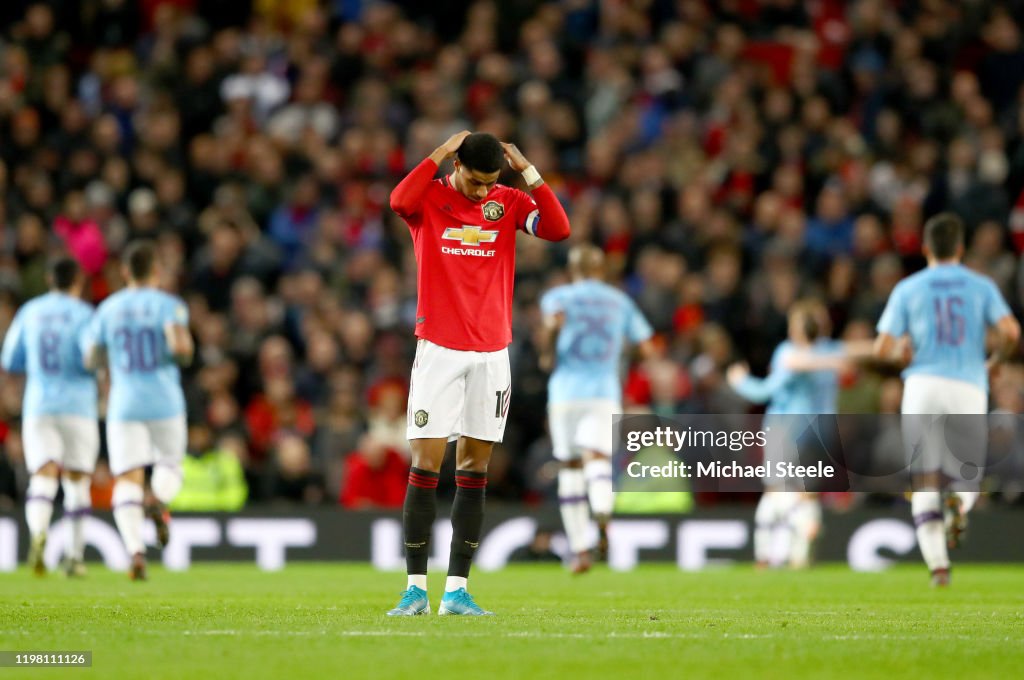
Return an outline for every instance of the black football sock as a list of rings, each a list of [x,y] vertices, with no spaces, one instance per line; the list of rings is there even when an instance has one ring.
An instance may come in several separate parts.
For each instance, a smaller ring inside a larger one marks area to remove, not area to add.
[[[436,514],[436,490],[438,483],[438,473],[411,467],[403,510],[404,543],[406,551],[407,573],[411,575],[427,574],[427,569],[432,529]]]
[[[449,564],[448,576],[467,578],[469,573],[472,560],[480,541],[484,511],[486,483],[486,473],[461,470],[456,470],[456,492],[452,510],[452,522],[453,532]]]

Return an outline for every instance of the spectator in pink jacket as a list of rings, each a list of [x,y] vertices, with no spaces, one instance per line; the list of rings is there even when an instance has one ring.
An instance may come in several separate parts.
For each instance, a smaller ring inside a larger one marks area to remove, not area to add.
[[[100,273],[108,256],[108,252],[104,237],[97,223],[86,216],[86,203],[84,195],[79,191],[71,191],[65,199],[63,212],[54,219],[54,230],[72,256],[89,275],[94,276]]]

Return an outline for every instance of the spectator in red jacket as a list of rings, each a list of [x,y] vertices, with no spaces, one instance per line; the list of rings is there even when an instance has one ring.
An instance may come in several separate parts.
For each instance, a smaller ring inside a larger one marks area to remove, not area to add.
[[[307,439],[313,435],[316,425],[312,408],[308,402],[297,397],[295,393],[294,383],[288,377],[273,377],[267,383],[265,392],[256,396],[245,409],[245,417],[252,447],[256,455],[261,458],[281,435],[286,432],[291,432]]]
[[[360,438],[358,449],[348,455],[345,466],[345,475],[339,501],[343,507],[351,509],[393,509],[402,507],[404,499],[409,466],[405,458],[396,450],[383,444],[372,435],[367,434]]]

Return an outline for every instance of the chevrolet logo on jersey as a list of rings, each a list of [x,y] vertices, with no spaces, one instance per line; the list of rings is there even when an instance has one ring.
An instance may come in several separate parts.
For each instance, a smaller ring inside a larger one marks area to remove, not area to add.
[[[446,229],[443,235],[444,239],[459,241],[464,245],[478,246],[485,243],[491,243],[495,241],[499,232],[496,230],[484,230],[478,226],[471,226],[465,225],[460,228],[450,227]]]

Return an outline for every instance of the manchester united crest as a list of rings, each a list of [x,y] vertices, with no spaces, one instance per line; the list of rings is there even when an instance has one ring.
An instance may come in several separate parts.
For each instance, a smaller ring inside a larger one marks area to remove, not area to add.
[[[500,203],[496,201],[489,201],[483,205],[482,210],[483,217],[487,220],[493,222],[500,220],[504,214],[504,206]]]
[[[428,413],[422,409],[416,411],[414,415],[414,422],[417,427],[422,428],[427,424],[428,420]]]

